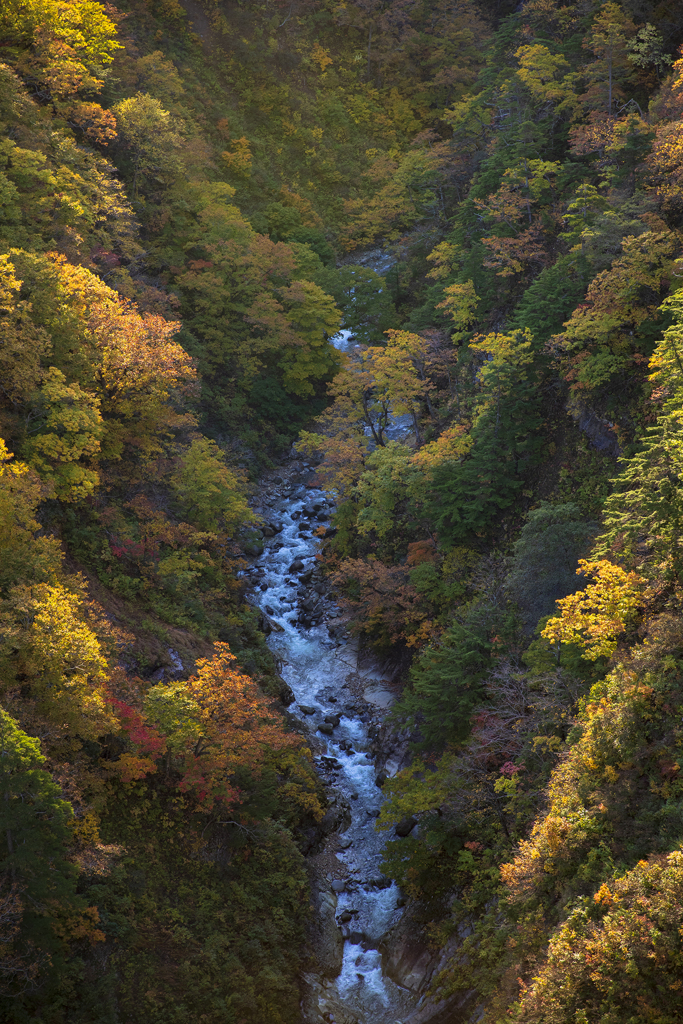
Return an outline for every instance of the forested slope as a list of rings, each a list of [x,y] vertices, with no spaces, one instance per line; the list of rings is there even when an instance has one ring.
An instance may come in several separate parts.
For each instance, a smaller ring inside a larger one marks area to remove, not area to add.
[[[238,575],[261,535],[247,499],[256,476],[296,442],[337,496],[336,534],[322,555],[351,627],[392,664],[405,685],[395,716],[414,730],[415,761],[387,785],[381,828],[414,814],[419,828],[387,845],[386,869],[422,907],[437,946],[456,932],[468,938],[439,983],[441,993],[477,989],[488,1021],[680,1021],[681,1007],[681,532],[683,300],[679,292],[683,195],[683,16],[672,4],[528,0],[525,4],[388,0],[210,3],[7,0],[0,13],[0,657],[2,661],[2,811],[0,947],[3,1020],[25,1022],[297,1021],[306,887],[300,837],[324,809],[308,750],[273,700],[286,695]],[[342,325],[359,343],[348,358],[328,343]],[[383,249],[385,276],[367,267],[366,249]],[[387,439],[393,415],[406,417],[401,440]]]

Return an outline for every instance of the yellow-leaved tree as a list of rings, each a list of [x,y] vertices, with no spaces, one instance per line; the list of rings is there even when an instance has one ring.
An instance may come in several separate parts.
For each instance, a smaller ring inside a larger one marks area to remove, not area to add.
[[[38,471],[42,478],[52,484],[57,497],[68,502],[77,501],[93,493],[100,479],[93,466],[100,452],[100,440],[104,431],[99,399],[83,390],[77,383],[67,384],[64,374],[55,367],[49,367],[36,401],[38,415],[37,428],[24,446],[24,452],[30,464]]]
[[[182,506],[186,518],[201,528],[215,533],[222,530],[230,534],[243,523],[248,521],[251,516],[242,481],[226,464],[224,455],[214,440],[203,437],[193,441],[183,458],[180,466],[171,479],[171,484]]]
[[[606,560],[590,561],[581,559],[576,574],[592,577],[593,582],[584,589],[557,601],[560,615],[550,619],[543,630],[541,635],[552,642],[566,644],[575,644],[583,648],[585,656],[591,660],[611,656],[616,649],[618,636],[624,632],[641,599],[645,584],[634,571],[628,572]]]

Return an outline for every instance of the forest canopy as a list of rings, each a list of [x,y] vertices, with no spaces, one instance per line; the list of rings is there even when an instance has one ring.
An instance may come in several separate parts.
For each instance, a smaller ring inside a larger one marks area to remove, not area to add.
[[[433,0],[229,0],[6,0],[0,11],[0,829],[0,1017],[14,1024],[298,1023],[306,960],[307,840],[328,807],[305,734],[283,712],[289,693],[247,589],[246,567],[270,538],[255,497],[262,475],[284,465],[306,466],[336,507],[317,556],[344,629],[390,671],[399,695],[385,729],[410,738],[410,759],[385,785],[379,829],[389,832],[383,867],[445,958],[429,998],[475,998],[485,1021],[677,1023],[681,1018],[681,714],[683,707],[683,293],[683,14],[676,6],[626,0]]]

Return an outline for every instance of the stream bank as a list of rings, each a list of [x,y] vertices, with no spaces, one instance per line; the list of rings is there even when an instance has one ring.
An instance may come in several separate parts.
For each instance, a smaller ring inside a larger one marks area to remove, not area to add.
[[[247,571],[251,601],[259,607],[269,644],[280,663],[288,709],[306,735],[328,795],[327,814],[312,836],[307,861],[310,881],[309,968],[302,977],[302,1019],[305,1024],[453,1024],[465,1019],[454,1000],[438,1005],[425,996],[431,980],[442,965],[442,956],[431,952],[413,914],[394,883],[380,873],[385,836],[374,829],[383,798],[381,784],[409,762],[409,735],[394,732],[384,717],[397,695],[392,666],[382,665],[361,650],[357,639],[350,636],[316,558],[322,534],[331,535],[332,500],[319,489],[312,464],[293,458],[264,476],[256,509],[263,517],[263,541],[248,548],[252,561]]]

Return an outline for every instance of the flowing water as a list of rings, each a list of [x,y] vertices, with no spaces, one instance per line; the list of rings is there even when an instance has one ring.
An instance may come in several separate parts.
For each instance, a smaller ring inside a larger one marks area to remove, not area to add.
[[[282,674],[297,699],[290,709],[320,741],[317,767],[324,780],[345,796],[351,809],[351,821],[341,834],[337,856],[345,876],[343,890],[338,892],[337,919],[347,918],[341,926],[345,941],[342,970],[320,1001],[320,1017],[327,1021],[357,1021],[361,1024],[401,1024],[418,999],[383,975],[379,945],[384,934],[402,915],[397,887],[381,874],[380,864],[386,836],[374,828],[384,796],[375,781],[377,772],[371,754],[371,715],[369,706],[351,692],[350,679],[358,680],[356,643],[334,625],[337,614],[333,601],[322,592],[312,601],[310,573],[318,565],[314,557],[321,543],[312,530],[329,524],[334,505],[322,491],[300,486],[287,495],[270,502],[265,518],[274,520],[278,530],[251,569],[254,599],[276,626],[268,641],[282,664]],[[374,688],[373,700],[381,706],[391,696],[377,684],[377,674],[366,668],[364,681]],[[394,417],[387,433],[391,439],[400,439],[410,431],[409,417]],[[351,351],[354,343],[348,331],[343,331],[332,340],[339,351]],[[330,736],[318,730],[327,716],[335,722]],[[309,606],[302,613],[298,602],[303,598]],[[291,568],[298,558],[304,568]],[[338,881],[332,888],[343,888]]]
[[[290,708],[317,736],[325,752],[316,756],[317,767],[324,779],[345,795],[351,808],[351,823],[341,834],[342,851],[336,855],[347,871],[344,891],[338,894],[337,919],[346,909],[352,916],[343,928],[345,937],[343,967],[330,994],[328,1019],[335,1020],[334,1006],[337,1002],[362,1024],[394,1024],[401,1021],[414,999],[382,974],[381,957],[377,947],[384,933],[400,916],[397,887],[381,874],[380,865],[385,836],[374,829],[383,796],[375,781],[376,769],[371,755],[367,705],[351,692],[348,678],[356,675],[356,646],[352,640],[331,638],[326,619],[334,632],[334,603],[322,595],[318,607],[311,610],[312,626],[306,627],[297,622],[299,596],[310,589],[299,584],[317,564],[315,558],[320,541],[307,530],[302,515],[313,516],[312,529],[327,523],[333,507],[321,491],[300,487],[287,497],[275,502],[269,515],[282,527],[253,565],[254,595],[259,605],[283,631],[270,634],[269,643],[282,664],[282,674],[297,698]],[[340,719],[330,736],[318,731],[326,716]],[[296,573],[289,568],[298,557],[305,567]],[[382,700],[383,693],[375,681],[376,700]],[[366,681],[372,686],[372,671]]]

